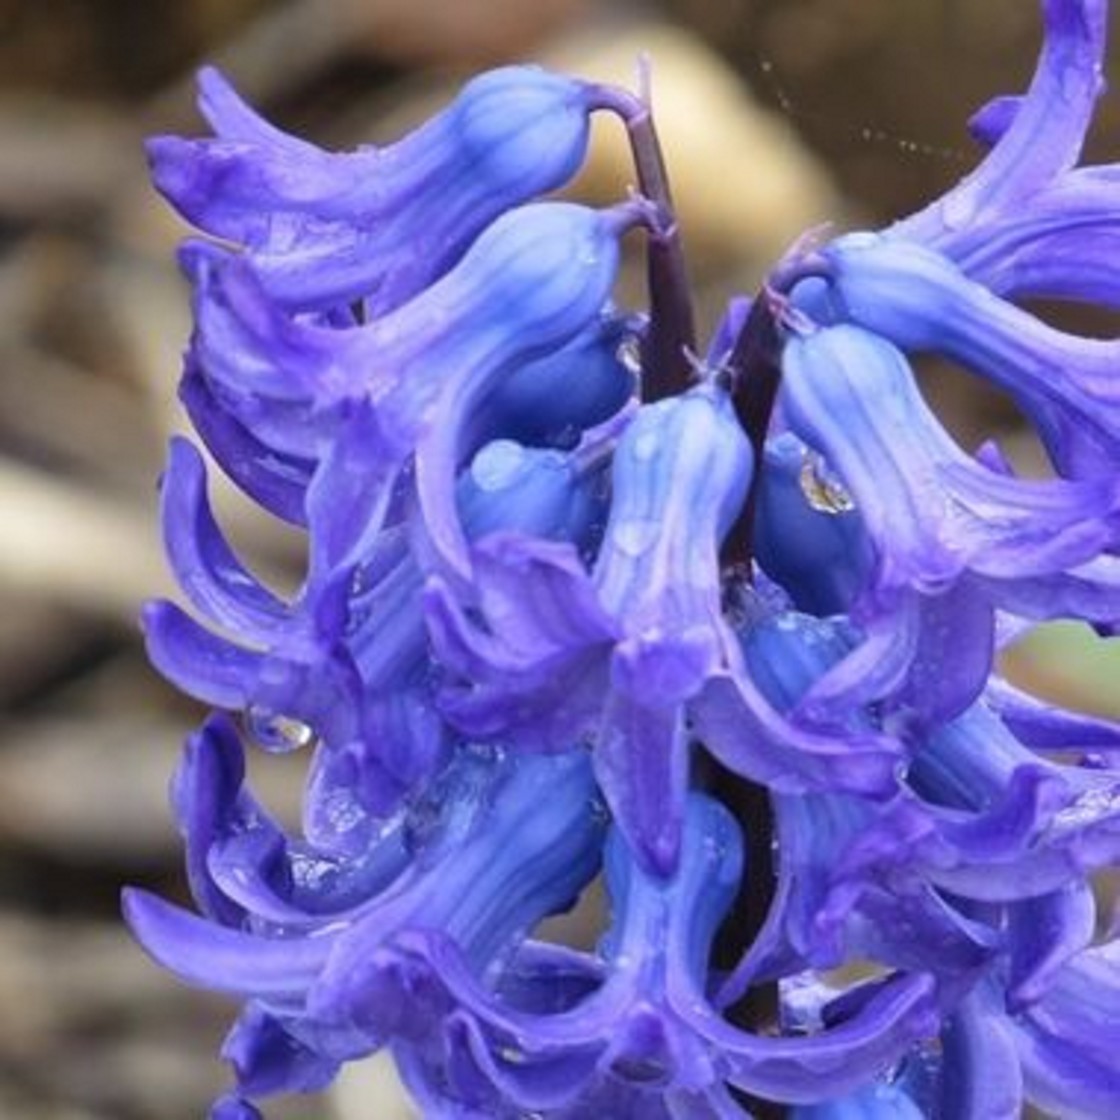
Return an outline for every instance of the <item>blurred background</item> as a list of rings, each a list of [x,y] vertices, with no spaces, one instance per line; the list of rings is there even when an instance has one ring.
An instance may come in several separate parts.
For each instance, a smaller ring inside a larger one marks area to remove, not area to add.
[[[706,326],[731,292],[750,289],[785,246],[808,226],[881,223],[915,208],[961,176],[976,158],[963,123],[991,95],[1023,89],[1039,42],[1038,3],[1023,0],[454,0],[0,0],[0,817],[0,1117],[28,1120],[182,1120],[200,1115],[225,1078],[215,1055],[231,1006],[180,987],[136,950],[118,922],[119,886],[130,881],[182,898],[178,845],[164,797],[182,736],[200,714],[146,668],[135,616],[143,598],[171,593],[155,528],[155,485],[168,435],[183,426],[174,391],[188,326],[187,291],[174,266],[173,248],[186,229],[147,187],[141,139],[154,132],[202,132],[192,105],[192,71],[205,60],[222,66],[248,98],[286,127],[331,148],[391,139],[450,98],[459,82],[481,66],[525,59],[631,84],[640,50],[652,56],[655,102]],[[1075,629],[1056,628],[1013,654],[1013,670],[1048,695],[1119,714],[1116,656]],[[1030,470],[1036,456],[1006,403],[951,370],[930,371],[930,393],[967,446],[996,429]],[[258,566],[289,587],[300,568],[299,540],[230,492],[217,503],[235,539]],[[392,1120],[395,1105],[375,1104],[378,1075],[358,1072],[332,1097],[275,1106],[279,1120]],[[630,182],[616,127],[607,122],[575,194],[595,201],[616,199]],[[258,776],[281,814],[293,814],[301,760],[269,758]],[[1099,159],[1120,149],[1120,106],[1108,97],[1093,141]],[[1051,307],[1046,313],[1095,331],[1111,327]]]

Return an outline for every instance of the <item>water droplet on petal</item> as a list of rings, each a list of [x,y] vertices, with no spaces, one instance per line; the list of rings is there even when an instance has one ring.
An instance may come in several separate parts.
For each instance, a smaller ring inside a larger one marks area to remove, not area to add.
[[[471,477],[480,490],[491,492],[507,489],[516,481],[524,468],[526,459],[525,449],[518,442],[502,439],[490,442],[475,455],[470,468]]]
[[[844,487],[829,471],[819,455],[810,452],[805,455],[799,474],[799,486],[808,503],[814,510],[833,515],[851,511],[855,508],[855,503],[851,495]]]
[[[249,734],[260,748],[270,753],[279,754],[288,753],[310,746],[317,738],[312,728],[302,721],[273,711],[262,706],[251,706],[246,713],[246,723]]]
[[[637,336],[629,335],[621,341],[616,350],[616,356],[621,365],[631,374],[637,376],[641,371],[641,359],[640,344]]]

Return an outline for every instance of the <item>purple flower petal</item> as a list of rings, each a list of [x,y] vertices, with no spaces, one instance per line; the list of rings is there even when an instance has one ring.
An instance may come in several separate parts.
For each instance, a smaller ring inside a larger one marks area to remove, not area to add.
[[[472,735],[512,734],[545,748],[564,748],[593,721],[601,705],[605,666],[596,655],[613,636],[614,626],[598,602],[584,568],[570,545],[495,534],[477,544],[473,556],[482,617],[495,621],[486,631],[476,624],[443,580],[434,576],[425,588],[424,609],[436,655],[455,675],[440,692],[440,708],[453,724]]]
[[[999,128],[993,130],[990,113],[983,130],[989,135],[999,130],[999,137],[986,159],[963,181],[929,207],[891,228],[892,235],[931,244],[950,240],[957,229],[980,227],[990,215],[1022,205],[1024,198],[1076,163],[1096,101],[1104,87],[1102,68],[1108,6],[1106,0],[1044,0],[1045,41],[1031,86],[1009,121],[1006,111],[1000,111]]]
[[[1060,969],[1072,958],[1090,945],[1095,931],[1096,907],[1091,888],[1085,882],[1073,882],[1050,894],[1024,900],[1009,907],[1008,923],[1009,965],[1007,1000],[1010,1011],[1021,1011],[1042,998]]]
[[[324,1057],[301,1042],[289,1032],[283,1020],[259,1004],[251,1002],[246,1007],[223,1044],[221,1057],[233,1066],[240,1092],[254,1096],[262,1096],[282,1092],[315,1092],[326,1088],[338,1073],[339,1063]]]
[[[220,403],[189,354],[179,390],[180,398],[200,438],[229,477],[247,494],[274,515],[294,525],[305,525],[304,498],[314,467],[314,462],[282,454],[262,443]]]
[[[302,993],[323,966],[337,933],[327,930],[318,937],[274,938],[218,926],[136,888],[126,888],[122,897],[125,917],[134,935],[155,960],[190,984],[235,994],[282,997]]]
[[[210,633],[172,603],[158,601],[147,604],[143,613],[144,634],[149,659],[162,674],[189,694],[207,703],[229,709],[238,709],[247,705],[264,664],[261,654],[248,651]]]
[[[1023,745],[1038,750],[1065,751],[1079,750],[1102,751],[1120,750],[1120,725],[1105,719],[1063,709],[1034,697],[1016,688],[997,676],[992,676],[986,690],[986,699],[1007,727]]]
[[[394,145],[333,154],[287,135],[267,123],[245,105],[215,70],[200,74],[202,106],[220,138],[196,141],[163,136],[149,142],[149,155],[157,188],[191,221],[221,238],[245,243],[271,295],[294,307],[325,306],[367,296],[372,313],[382,314],[401,304],[445,273],[479,232],[510,208],[564,184],[583,160],[590,112],[598,99],[591,85],[531,67],[506,67],[475,78],[448,109]]]
[[[779,714],[746,674],[714,674],[688,708],[699,740],[728,768],[777,792],[801,794],[820,789],[842,789],[884,797],[896,787],[895,771],[902,747],[889,737],[867,729],[832,733],[803,727]]]
[[[195,606],[217,625],[240,632],[251,642],[265,641],[291,621],[289,608],[245,569],[226,541],[214,519],[207,497],[205,466],[199,454],[185,439],[177,438],[171,442],[168,465],[161,486],[161,516],[166,551],[178,582]]]
[[[1120,453],[1120,426],[1116,420],[1120,392],[1112,375],[1118,346],[1114,341],[1078,338],[1046,325],[1031,314],[995,297],[988,289],[967,278],[949,259],[922,247],[873,235],[851,235],[832,244],[823,253],[834,313],[909,350],[930,350],[948,357],[1011,393],[1033,420],[1061,472],[1069,477],[1105,475]]]
[[[214,1104],[209,1112],[209,1120],[263,1120],[262,1114],[252,1103],[239,1096],[228,1094],[218,1099]]]
[[[430,428],[442,396],[466,401],[483,396],[513,368],[565,345],[601,315],[615,277],[619,237],[641,219],[641,211],[629,205],[601,212],[565,203],[541,203],[510,211],[493,223],[446,276],[392,313],[363,326],[339,330],[292,320],[268,299],[247,262],[211,249],[195,252],[188,258],[196,277],[196,326],[191,358],[243,426],[269,447],[307,460],[319,457],[320,441],[331,438],[338,422],[335,412],[347,399],[370,399],[386,459],[400,462]]]
[[[790,339],[785,352],[783,397],[790,425],[827,457],[852,494],[879,555],[878,586],[910,586],[933,592],[943,589],[967,568],[994,579],[1046,575],[1086,562],[1112,543],[1116,536],[1120,493],[1111,476],[1099,482],[1025,481],[987,470],[963,454],[922,402],[906,359],[889,343],[865,330],[840,325]],[[895,438],[900,430],[909,433],[905,442]]]
[[[956,1012],[946,1023],[941,1035],[942,1067],[939,1103],[943,1115],[972,1120],[1019,1120],[1023,1110],[1023,1080],[1013,1036],[987,985],[981,985],[961,1002]]]
[[[721,1050],[728,1080],[739,1088],[763,1098],[798,1103],[811,1103],[853,1091],[887,1070],[912,1044],[936,1031],[937,1016],[933,1006],[933,979],[926,974],[896,977],[879,986],[856,1015],[812,1036],[787,1038],[745,1035],[713,1016],[705,1015],[690,1021],[707,1041]]]
[[[326,1023],[346,1024],[365,1030],[374,1045],[401,1025],[384,1017],[410,1014],[401,995],[390,999],[395,968],[407,966],[392,950],[392,938],[399,930],[435,930],[459,947],[468,967],[479,972],[546,915],[569,904],[596,871],[603,815],[596,807],[587,758],[573,753],[560,758],[529,758],[495,767],[493,759],[465,757],[444,776],[445,791],[434,787],[427,792],[432,835],[419,838],[429,853],[411,866],[390,891],[342,934],[308,998],[311,1016]],[[424,809],[413,809],[413,816],[423,817]]]
[[[1120,1094],[1120,1066],[1117,1062],[1120,1044],[1120,971],[1116,959],[1116,941],[1084,951],[1056,976],[1047,994],[1018,1020],[1012,1020],[1029,1100],[1055,1115],[1086,1118],[1109,1115]]]

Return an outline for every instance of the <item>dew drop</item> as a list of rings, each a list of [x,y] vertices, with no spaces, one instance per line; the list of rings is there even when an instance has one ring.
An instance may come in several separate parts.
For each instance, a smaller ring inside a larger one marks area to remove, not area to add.
[[[641,355],[639,339],[633,335],[628,335],[619,344],[616,350],[616,358],[626,371],[636,376],[641,373]]]
[[[258,746],[269,753],[278,754],[289,753],[310,746],[317,738],[312,728],[304,722],[260,706],[253,705],[246,711],[246,721],[248,732]]]
[[[1095,787],[1082,792],[1074,801],[1057,812],[1051,820],[1051,828],[1056,831],[1084,828],[1106,818],[1115,816],[1120,809],[1120,792],[1110,787]]]
[[[327,804],[326,813],[333,831],[336,835],[344,835],[357,829],[366,819],[366,815],[354,801],[340,799],[333,799]]]
[[[470,470],[472,479],[479,489],[488,492],[500,491],[509,487],[514,483],[524,468],[526,457],[525,449],[515,441],[502,439],[490,442],[475,455]]]
[[[834,515],[851,511],[856,507],[850,494],[835,478],[831,477],[819,456],[814,453],[808,453],[804,458],[799,474],[799,486],[808,503],[816,511]]]

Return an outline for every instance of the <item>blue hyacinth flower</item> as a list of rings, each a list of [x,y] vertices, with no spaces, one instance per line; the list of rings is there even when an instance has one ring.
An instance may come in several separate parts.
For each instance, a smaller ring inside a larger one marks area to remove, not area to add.
[[[165,549],[190,608],[156,602],[144,614],[151,661],[183,690],[217,709],[189,739],[172,790],[194,910],[130,889],[125,916],[149,954],[183,980],[239,999],[242,1009],[221,1050],[234,1084],[212,1107],[215,1120],[259,1120],[261,1099],[328,1087],[342,1065],[387,1049],[424,1116],[452,1120],[731,1120],[781,1109],[810,1118],[1017,1117],[1028,1104],[1064,1117],[1111,1118],[1120,1095],[1120,942],[1100,887],[1120,862],[1120,725],[1041,701],[999,677],[999,650],[1039,622],[1075,618],[1106,638],[1120,627],[1120,416],[1114,339],[1085,339],[1044,323],[1025,302],[1039,296],[1118,306],[1116,166],[1077,166],[1103,74],[1105,0],[1043,0],[1044,46],[1028,91],[987,104],[969,126],[987,152],[975,171],[924,210],[879,232],[802,238],[753,297],[734,297],[701,359],[675,213],[647,97],[528,67],[504,67],[472,80],[450,106],[392,145],[334,154],[276,129],[212,70],[199,79],[212,139],[156,138],[149,149],[158,189],[204,233],[181,253],[195,302],[180,394],[203,445],[255,503],[303,532],[307,555],[296,591],[280,595],[244,563],[213,515],[205,460],[189,440],[173,440],[160,495]],[[913,361],[933,352],[1012,397],[1051,458],[1048,478],[1021,478],[994,443],[962,448],[920,394]],[[621,117],[631,143],[637,189],[604,210],[546,197],[579,171],[596,110]],[[249,788],[245,753],[302,750],[307,761],[299,827],[281,825]],[[554,943],[544,922],[602,887],[603,927],[585,948]],[[623,307],[615,290],[624,235],[646,253],[648,307]]]

